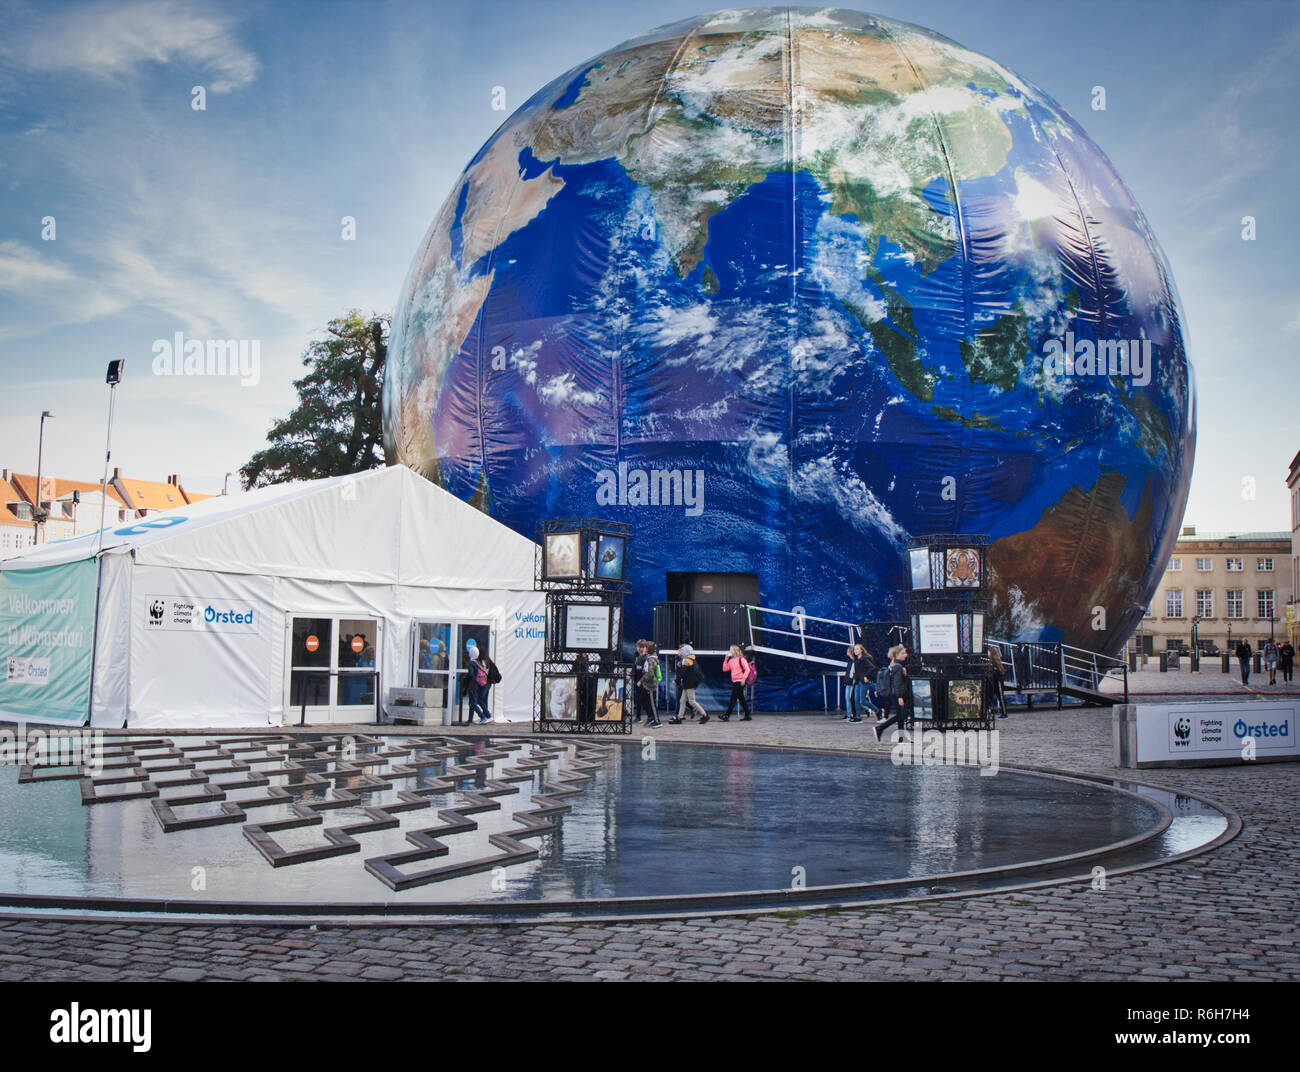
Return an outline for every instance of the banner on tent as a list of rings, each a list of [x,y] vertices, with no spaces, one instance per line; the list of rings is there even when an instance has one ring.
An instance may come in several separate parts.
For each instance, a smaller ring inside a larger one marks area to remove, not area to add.
[[[265,724],[273,701],[271,684],[272,638],[284,626],[281,615],[272,620],[272,582],[270,577],[182,570],[136,565],[130,617],[130,673],[128,721],[143,726]]]
[[[4,675],[0,683],[0,714],[46,721],[84,722],[88,715],[93,653],[94,617],[97,563],[92,559],[32,570],[8,570],[0,575],[0,633],[5,645]]]

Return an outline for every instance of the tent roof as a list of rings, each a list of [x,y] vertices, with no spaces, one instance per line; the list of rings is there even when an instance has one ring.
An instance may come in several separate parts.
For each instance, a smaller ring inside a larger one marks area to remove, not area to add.
[[[396,583],[431,587],[532,589],[535,544],[401,465],[346,476],[264,487],[250,492],[213,498],[104,530],[103,553],[131,553],[140,564],[244,574],[373,583]],[[42,545],[0,563],[0,570],[32,569],[85,559],[98,553],[99,532]]]

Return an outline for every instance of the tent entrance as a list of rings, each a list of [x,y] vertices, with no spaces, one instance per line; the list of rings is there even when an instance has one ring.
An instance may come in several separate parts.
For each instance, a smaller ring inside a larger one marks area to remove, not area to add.
[[[424,721],[432,721],[431,712],[439,712],[441,724],[448,725],[468,719],[470,698],[464,677],[470,660],[466,650],[471,640],[480,651],[494,657],[493,626],[488,620],[419,620],[414,623],[412,685],[427,690],[424,697]],[[492,709],[490,688],[486,705]]]
[[[361,723],[376,721],[379,654],[382,642],[382,621],[376,618],[325,616],[292,616],[289,625],[288,678],[286,682],[287,720],[308,724]]]

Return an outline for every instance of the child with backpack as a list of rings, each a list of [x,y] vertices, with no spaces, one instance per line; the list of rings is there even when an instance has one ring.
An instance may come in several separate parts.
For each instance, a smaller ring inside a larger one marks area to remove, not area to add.
[[[905,665],[908,654],[906,647],[900,644],[888,649],[889,664],[881,669],[877,677],[878,695],[883,704],[884,712],[888,717],[873,726],[877,742],[881,740],[885,730],[894,725],[898,726],[901,738],[910,742],[910,736],[907,731],[907,722],[911,715]]]
[[[696,699],[696,690],[704,679],[693,655],[687,655],[679,667],[678,680],[681,699],[677,716],[669,719],[670,724],[681,724],[684,720],[684,714],[688,706],[700,716],[700,725],[707,724],[709,716]]]
[[[662,724],[657,715],[657,694],[662,675],[659,667],[656,644],[649,640],[641,640],[637,645],[639,655],[637,661],[640,671],[637,681],[637,720],[643,709],[648,711],[646,724],[647,728],[659,728]]]
[[[728,722],[738,700],[744,712],[742,721],[752,721],[750,709],[744,691],[747,686],[753,684],[756,679],[756,672],[752,663],[746,659],[738,645],[731,645],[728,658],[724,659],[723,668],[724,673],[730,674],[732,685],[730,700],[726,712],[718,717],[724,722]]]

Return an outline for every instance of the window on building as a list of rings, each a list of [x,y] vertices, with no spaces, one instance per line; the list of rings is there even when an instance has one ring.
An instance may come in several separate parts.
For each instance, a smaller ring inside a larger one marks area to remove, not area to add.
[[[1208,589],[1201,589],[1196,591],[1196,616],[1203,618],[1210,618],[1214,616],[1213,603],[1213,591]]]
[[[1244,569],[1242,557],[1230,557],[1226,559],[1226,569],[1230,572],[1240,572]]]
[[[1145,618],[1149,618],[1154,617],[1152,607],[1149,605],[1146,609],[1144,616]]]
[[[30,503],[24,502],[10,503],[10,505],[18,519],[23,521],[30,520],[32,516]]]
[[[1257,599],[1258,617],[1262,619],[1272,619],[1274,614],[1274,594],[1273,590],[1258,590],[1257,595]]]
[[[1167,569],[1172,572],[1177,572],[1182,570],[1182,561],[1181,557],[1172,557],[1169,563]]]
[[[1229,618],[1244,618],[1244,590],[1230,590],[1226,591],[1226,616]]]
[[[1205,572],[1212,571],[1213,565],[1213,560],[1210,558],[1204,558],[1198,557],[1196,560],[1196,567],[1197,571]]]
[[[1274,570],[1273,557],[1261,557],[1257,559],[1257,571],[1270,572]]]
[[[1182,603],[1183,595],[1182,590],[1178,589],[1171,589],[1166,592],[1166,617],[1179,618],[1183,617],[1183,607]]]

